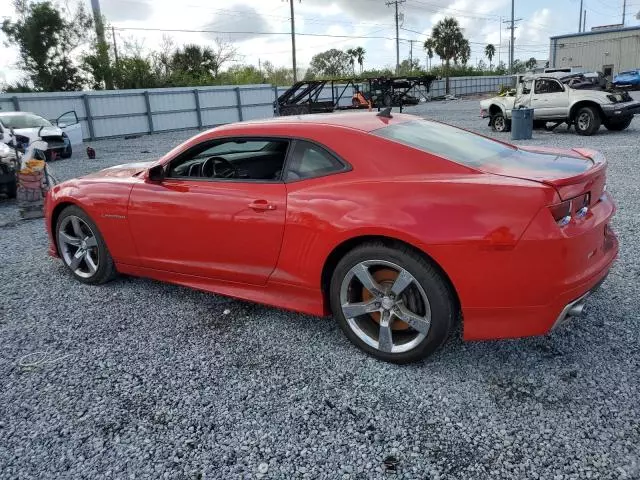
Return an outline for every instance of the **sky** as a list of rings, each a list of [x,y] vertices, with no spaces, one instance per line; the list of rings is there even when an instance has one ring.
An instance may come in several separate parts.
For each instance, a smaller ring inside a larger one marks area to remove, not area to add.
[[[157,50],[168,35],[177,46],[187,43],[212,44],[217,38],[234,43],[239,53],[236,62],[257,65],[267,60],[277,66],[291,66],[290,7],[289,0],[229,0],[223,1],[197,0],[101,0],[101,9],[109,24],[116,28],[115,37],[120,49],[127,45],[134,45],[143,52]],[[297,62],[299,70],[305,70],[314,54],[331,48],[344,49],[361,46],[366,50],[364,68],[395,67],[395,28],[394,6],[386,6],[387,0],[294,0],[296,31]],[[483,59],[484,46],[489,43],[501,46],[495,60],[507,61],[509,32],[501,22],[510,19],[511,0],[405,0],[399,6],[401,20],[400,37],[400,59],[408,58],[413,44],[413,56],[425,64],[426,60],[422,45],[435,23],[448,15],[457,18],[472,46],[471,64]],[[525,60],[531,57],[547,60],[550,36],[577,32],[580,0],[515,0],[515,17],[523,19],[516,24],[515,57]],[[594,26],[621,23],[623,0],[584,0],[587,30]],[[20,72],[15,68],[18,52],[4,45],[5,39],[0,32],[0,82],[11,82],[20,78]],[[627,0],[626,26],[640,24],[636,16],[640,10],[640,0]],[[14,13],[11,0],[0,0],[0,17],[12,17]],[[214,32],[179,32],[170,30],[205,30]],[[89,10],[91,0],[81,0]],[[165,30],[161,31],[134,30],[139,28]],[[437,57],[432,60],[433,66],[441,63]]]

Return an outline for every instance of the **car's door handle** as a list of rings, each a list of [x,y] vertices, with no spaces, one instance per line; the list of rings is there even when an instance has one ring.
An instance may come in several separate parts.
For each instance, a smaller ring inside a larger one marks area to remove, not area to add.
[[[256,200],[250,203],[249,204],[249,208],[253,209],[254,210],[264,211],[269,210],[275,210],[277,206],[265,200]]]

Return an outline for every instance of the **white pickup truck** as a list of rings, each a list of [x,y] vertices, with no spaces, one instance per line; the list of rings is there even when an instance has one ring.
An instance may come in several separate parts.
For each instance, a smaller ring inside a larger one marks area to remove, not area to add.
[[[534,127],[541,127],[552,121],[557,125],[564,123],[575,126],[576,132],[581,135],[594,135],[602,124],[609,130],[624,130],[629,126],[635,114],[640,113],[640,102],[633,100],[625,91],[609,91],[598,88],[585,88],[585,84],[574,77],[568,77],[566,73],[547,73],[521,76],[517,77],[515,93],[494,97],[481,101],[481,117],[491,119],[489,124],[495,131],[509,131],[511,124],[511,113],[514,108],[533,108]]]

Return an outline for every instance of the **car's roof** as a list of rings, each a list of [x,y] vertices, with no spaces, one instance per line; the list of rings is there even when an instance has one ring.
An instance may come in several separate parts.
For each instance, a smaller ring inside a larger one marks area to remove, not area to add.
[[[299,125],[303,123],[311,125],[324,125],[340,127],[358,130],[368,132],[390,125],[419,119],[419,117],[412,115],[391,112],[391,118],[377,116],[377,111],[367,112],[346,112],[322,114],[316,114],[296,116],[286,116],[242,122],[242,124],[256,126],[261,125],[284,124],[295,124]]]
[[[41,117],[39,116],[41,115],[34,114],[36,113],[21,111],[7,111],[5,112],[0,112],[0,117],[14,115],[18,114],[27,115],[33,115]]]

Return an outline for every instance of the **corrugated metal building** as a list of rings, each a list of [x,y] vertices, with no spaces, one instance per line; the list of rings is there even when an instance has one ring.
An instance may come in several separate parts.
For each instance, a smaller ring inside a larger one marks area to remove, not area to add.
[[[604,72],[605,76],[611,77],[622,71],[640,68],[640,26],[621,28],[599,28],[586,32],[550,37],[550,67],[558,68],[563,67],[572,67]]]

